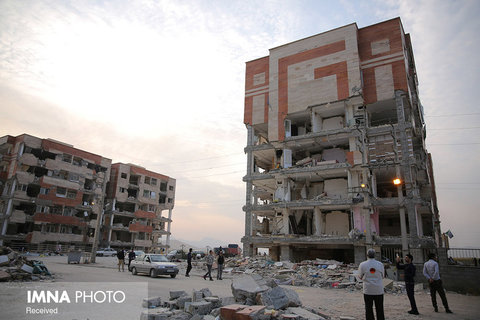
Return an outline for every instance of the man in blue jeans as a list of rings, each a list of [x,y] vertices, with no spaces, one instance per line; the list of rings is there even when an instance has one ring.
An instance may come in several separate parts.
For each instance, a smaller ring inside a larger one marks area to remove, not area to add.
[[[375,250],[370,248],[367,252],[368,259],[359,265],[358,276],[363,282],[363,289],[365,305],[366,320],[374,320],[373,303],[375,303],[375,305],[377,320],[384,320],[384,309],[383,305],[384,295],[383,279],[385,273],[383,264],[375,259]]]

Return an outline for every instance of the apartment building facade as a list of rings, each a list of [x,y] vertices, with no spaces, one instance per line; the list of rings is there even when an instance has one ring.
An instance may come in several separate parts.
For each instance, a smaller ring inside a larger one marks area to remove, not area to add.
[[[247,62],[246,69],[244,122],[248,130],[247,147],[247,173],[243,180],[246,184],[245,235],[242,239],[245,255],[252,255],[260,248],[268,248],[273,259],[281,260],[298,260],[320,258],[335,259],[347,262],[361,262],[365,257],[366,248],[373,247],[385,254],[394,250],[413,253],[421,262],[425,250],[442,244],[431,157],[425,146],[426,135],[423,111],[418,95],[418,85],[412,46],[409,34],[405,34],[400,17],[359,29],[355,23],[271,49],[268,56]]]
[[[106,213],[107,237],[107,246],[131,248],[140,248],[152,252],[164,252],[168,250],[170,243],[172,212],[174,205],[176,180],[167,176],[150,171],[142,167],[130,164],[116,163],[112,165],[110,182],[107,194],[107,209]]]
[[[85,244],[92,244],[98,219],[102,212],[103,200],[110,173],[111,160],[107,158],[75,148],[71,145],[50,139],[44,139],[24,134],[16,137],[8,136],[0,137],[0,164],[1,198],[0,202],[1,226],[1,240],[7,244],[23,243],[32,245],[47,244],[65,246]]]
[[[18,136],[5,136],[0,138],[0,242],[18,249],[33,250],[59,250],[66,251],[73,248],[91,248],[97,234],[97,245],[103,247],[107,246],[144,249],[149,251],[157,248],[152,243],[162,245],[156,240],[164,235],[170,236],[170,225],[174,199],[175,180],[133,165],[112,164],[111,159],[76,148],[71,145],[50,139],[44,139],[25,134]],[[128,220],[126,229],[112,227],[112,222],[122,223],[121,216],[129,217],[127,204],[133,204],[132,216],[137,219],[132,224]],[[158,181],[156,190],[153,185],[148,199],[144,187],[147,176]],[[128,196],[123,197],[121,192],[112,192],[110,198],[107,191],[112,190],[111,179],[116,187],[124,186]],[[132,201],[129,196],[130,189],[135,187],[130,179],[137,179],[136,196]],[[155,213],[168,209],[168,219],[152,215],[152,207]],[[125,172],[128,176],[127,183],[118,182]],[[158,198],[152,195],[158,188]],[[157,203],[163,199],[166,203]],[[173,186],[172,191],[166,186]],[[121,211],[115,211],[120,207]]]

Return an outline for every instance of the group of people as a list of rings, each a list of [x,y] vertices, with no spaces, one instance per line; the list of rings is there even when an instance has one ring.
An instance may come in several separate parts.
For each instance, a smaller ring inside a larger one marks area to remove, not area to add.
[[[127,255],[125,248],[124,250],[123,248],[117,252],[118,266],[118,270],[120,273],[121,269],[120,271],[121,268],[123,273],[124,272],[125,260],[126,257],[128,257],[128,270],[130,270],[130,266],[132,261],[135,260],[136,256],[136,255],[133,249],[130,250]]]
[[[367,252],[368,259],[360,264],[358,271],[358,276],[363,282],[363,289],[365,306],[366,320],[374,320],[373,303],[375,306],[377,320],[385,320],[383,302],[384,293],[383,280],[385,273],[383,264],[375,259],[375,250],[370,248]],[[428,255],[429,260],[423,265],[423,274],[429,282],[432,303],[435,312],[439,312],[436,298],[436,293],[438,292],[444,306],[446,313],[452,313],[449,307],[443,287],[439,272],[439,267],[434,252]],[[419,315],[414,296],[414,281],[416,269],[413,263],[413,257],[410,253],[405,256],[405,264],[401,264],[401,258],[397,255],[396,263],[397,269],[404,270],[406,290],[411,307],[408,314]]]
[[[213,281],[212,274],[212,269],[215,258],[214,254],[212,250],[211,249],[206,257],[207,272],[203,277],[205,281],[208,276],[210,281]],[[224,252],[220,249],[218,254],[217,261],[217,280],[222,280],[222,276],[224,263],[225,261],[223,253]],[[192,268],[192,248],[190,248],[188,253],[187,256],[187,268],[185,276],[188,277],[190,272]]]

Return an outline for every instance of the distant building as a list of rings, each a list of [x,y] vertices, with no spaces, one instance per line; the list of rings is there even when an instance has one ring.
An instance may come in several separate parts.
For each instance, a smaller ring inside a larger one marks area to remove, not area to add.
[[[46,251],[67,250],[73,248],[90,249],[93,243],[98,218],[104,213],[104,219],[100,222],[101,230],[97,233],[99,246],[134,248],[149,251],[162,251],[169,247],[171,220],[175,197],[175,179],[145,169],[135,165],[117,163],[113,165],[110,159],[76,148],[71,145],[50,139],[44,139],[24,134],[16,137],[6,136],[0,138],[0,242],[18,249]],[[163,210],[168,210],[167,216],[162,216]]]
[[[6,136],[0,138],[0,191],[2,196],[0,202],[1,226],[1,239],[5,244],[32,249],[48,247],[51,251],[56,250],[58,245],[68,246],[92,245],[97,219],[102,211],[103,200],[110,173],[111,160],[95,154],[75,148],[71,145],[50,139],[43,139],[25,134],[16,137]]]
[[[375,247],[379,253],[392,259],[395,251],[413,252],[416,261],[423,261],[425,250],[441,245],[440,227],[431,156],[426,150],[424,114],[418,95],[416,70],[410,35],[405,33],[400,19],[396,18],[359,29],[355,23],[270,49],[270,55],[246,63],[244,122],[248,130],[247,155],[245,222],[245,235],[242,239],[244,256],[255,254],[258,248],[268,248],[272,258],[279,260],[296,260],[321,258],[360,263],[365,258],[366,248]],[[399,178],[399,186],[393,184],[394,178]]]
[[[106,242],[107,246],[128,247],[141,248],[148,251],[163,252],[169,248],[171,231],[172,211],[174,206],[175,196],[176,180],[164,175],[159,174],[131,164],[116,163],[112,165],[110,182],[107,194],[107,215],[106,220],[108,237]],[[163,210],[167,210],[166,216],[162,215]],[[165,241],[162,240],[165,235]]]

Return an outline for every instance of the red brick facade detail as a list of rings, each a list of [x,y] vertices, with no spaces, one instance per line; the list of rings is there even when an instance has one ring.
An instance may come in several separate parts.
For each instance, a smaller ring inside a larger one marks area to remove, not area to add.
[[[377,101],[376,84],[374,68],[367,68],[369,69],[364,69],[362,70],[363,76],[363,83],[364,81],[363,90],[363,95],[365,104],[369,104]]]
[[[54,224],[62,224],[67,225],[82,226],[86,226],[86,223],[80,220],[79,218],[71,216],[65,216],[53,214],[43,213],[35,213],[33,217],[34,222],[44,222]]]
[[[154,172],[149,171],[143,168],[132,166],[131,167],[131,173],[138,175],[142,175],[159,179],[164,181],[168,181],[169,177],[164,175],[159,174]]]
[[[98,155],[81,150],[61,144],[48,140],[42,140],[42,148],[47,151],[49,151],[53,149],[56,150],[76,156],[83,158],[83,159],[91,161],[99,165],[101,164],[102,157]]]
[[[47,184],[42,181],[43,179],[40,182],[40,186],[44,188],[48,188],[49,190],[48,194],[39,194],[38,197],[39,199],[48,200],[52,201],[53,204],[58,205],[73,207],[77,206],[82,204],[83,192],[76,190],[76,197],[73,199],[65,197],[57,197],[56,194],[56,189],[58,186]],[[74,190],[66,188],[68,193],[68,190]]]
[[[314,69],[314,78],[317,79],[332,75],[336,75],[337,81],[337,88],[338,100],[346,99],[349,95],[348,79],[347,66],[347,61],[337,63],[333,64],[320,68]]]
[[[360,59],[363,62],[371,59],[389,55],[403,51],[402,34],[401,22],[399,18],[396,18],[391,20],[387,21],[363,28],[358,30],[358,44]],[[390,51],[389,51],[374,55],[372,54],[371,45],[372,42],[380,41],[385,39],[389,40]]]
[[[153,212],[149,212],[141,210],[138,210],[134,212],[134,216],[137,218],[154,219],[156,218],[156,214]]]
[[[279,141],[283,141],[285,134],[284,121],[288,112],[288,66],[298,63],[338,52],[344,51],[346,47],[344,40],[309,50],[289,56],[279,59],[278,64],[278,127]]]
[[[247,62],[246,67],[245,91],[254,90],[255,88],[259,88],[258,92],[263,92],[265,86],[269,86],[269,57],[264,57],[253,61]],[[253,96],[248,96],[250,97],[245,97],[244,118],[244,124],[252,124],[253,110]],[[254,76],[261,73],[265,73],[265,82],[261,84],[254,85]],[[268,91],[264,93],[265,95],[265,102],[264,106],[265,110],[264,118],[264,122],[268,122]]]
[[[141,232],[150,233],[153,231],[153,227],[151,226],[144,225],[139,223],[134,223],[129,225],[129,231],[132,232]]]

